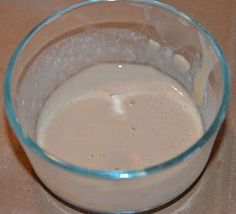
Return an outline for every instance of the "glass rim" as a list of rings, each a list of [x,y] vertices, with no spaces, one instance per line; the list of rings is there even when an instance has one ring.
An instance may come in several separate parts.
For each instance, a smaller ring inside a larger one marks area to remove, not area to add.
[[[190,147],[178,155],[168,160],[153,166],[147,167],[143,169],[131,170],[119,170],[115,171],[109,170],[98,170],[80,167],[76,165],[61,160],[48,153],[29,137],[24,132],[20,124],[17,119],[13,104],[11,93],[11,83],[14,72],[14,67],[23,49],[34,35],[39,30],[49,23],[63,15],[79,7],[95,3],[103,3],[116,2],[121,0],[89,0],[81,2],[75,3],[60,9],[35,26],[23,39],[15,50],[10,59],[4,78],[3,90],[4,92],[4,107],[9,122],[16,135],[21,143],[41,158],[58,167],[73,173],[96,178],[116,180],[131,179],[143,177],[157,173],[172,167],[184,161],[189,158],[205,145],[218,130],[224,120],[226,112],[228,107],[230,94],[231,85],[228,65],[221,49],[214,38],[209,31],[193,18],[177,8],[161,2],[153,0],[127,0],[123,2],[129,2],[147,4],[160,7],[174,13],[187,20],[197,28],[205,38],[208,38],[216,54],[221,66],[221,71],[223,74],[224,88],[222,100],[218,111],[210,127],[204,132],[203,136]]]

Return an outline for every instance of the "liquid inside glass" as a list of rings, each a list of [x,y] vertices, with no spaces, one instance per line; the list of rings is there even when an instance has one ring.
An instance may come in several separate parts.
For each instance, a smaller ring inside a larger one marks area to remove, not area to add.
[[[178,82],[154,68],[150,66],[138,64],[131,64],[101,63],[89,67],[67,79],[53,91],[45,103],[40,114],[37,125],[37,142],[48,152],[65,161],[87,168],[102,170],[120,170],[139,169],[158,164],[172,158],[184,151],[196,142],[203,132],[203,128],[200,115],[193,101],[190,96],[186,91]]]

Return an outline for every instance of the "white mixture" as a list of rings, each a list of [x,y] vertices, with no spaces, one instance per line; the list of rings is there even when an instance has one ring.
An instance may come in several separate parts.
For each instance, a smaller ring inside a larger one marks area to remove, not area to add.
[[[203,131],[201,119],[197,109],[190,97],[180,84],[150,66],[130,64],[118,64],[104,63],[95,65],[84,70],[64,81],[49,97],[43,107],[38,120],[37,133],[37,138],[38,142],[45,150],[59,158],[68,162],[84,167],[95,169],[107,170],[130,169],[138,169],[154,165],[170,159],[179,154],[195,143],[196,140],[202,135]]]

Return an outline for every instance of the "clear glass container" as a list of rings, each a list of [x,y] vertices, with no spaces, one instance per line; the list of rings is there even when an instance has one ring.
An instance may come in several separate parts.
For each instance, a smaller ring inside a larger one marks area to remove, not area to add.
[[[209,32],[196,21],[181,11],[163,3],[151,0],[143,1],[126,0],[102,1],[92,0],[90,1],[83,1],[61,9],[37,25],[25,37],[16,49],[10,60],[5,76],[4,85],[4,106],[9,121],[28,157],[36,173],[43,183],[54,193],[66,201],[76,206],[93,211],[103,212],[137,212],[151,209],[162,205],[172,200],[185,191],[200,175],[207,163],[216,136],[225,116],[228,105],[230,90],[230,79],[226,61],[220,48]],[[138,170],[116,171],[102,171],[85,168],[68,163],[59,159],[48,153],[36,143],[36,133],[37,119],[44,102],[55,88],[70,76],[79,72],[84,68],[100,62],[133,63],[150,65],[170,76],[182,84],[192,97],[197,106],[202,118],[204,127],[204,134],[198,141],[185,151],[169,160],[157,165]],[[69,46],[63,43],[78,35],[85,35],[86,39],[73,41]]]

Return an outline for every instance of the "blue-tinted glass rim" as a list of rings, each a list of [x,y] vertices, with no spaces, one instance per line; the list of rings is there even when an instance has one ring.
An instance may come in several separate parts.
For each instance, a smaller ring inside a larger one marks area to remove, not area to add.
[[[212,136],[218,131],[225,117],[225,114],[228,107],[230,94],[231,85],[229,71],[227,63],[223,53],[219,46],[211,34],[199,23],[181,10],[161,2],[150,0],[127,0],[127,2],[139,3],[143,3],[161,7],[181,16],[183,18],[189,21],[206,37],[207,37],[212,45],[220,63],[224,81],[224,85],[223,98],[218,112],[212,124],[202,137],[192,146],[179,155],[171,159],[160,164],[139,170],[109,171],[103,171],[84,168],[62,161],[49,154],[40,147],[29,137],[24,133],[21,126],[16,119],[16,114],[14,110],[11,92],[11,81],[14,74],[14,66],[22,50],[35,33],[50,22],[68,12],[78,7],[94,3],[111,2],[120,0],[89,0],[87,1],[79,2],[61,9],[56,12],[38,24],[25,36],[14,52],[9,62],[4,79],[4,105],[7,116],[10,123],[19,140],[29,149],[39,156],[47,161],[51,164],[73,173],[82,175],[104,179],[122,180],[123,179],[132,179],[157,173],[174,166],[183,161],[189,158],[209,141]]]

